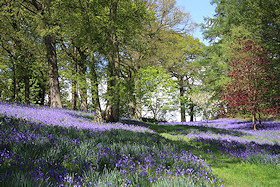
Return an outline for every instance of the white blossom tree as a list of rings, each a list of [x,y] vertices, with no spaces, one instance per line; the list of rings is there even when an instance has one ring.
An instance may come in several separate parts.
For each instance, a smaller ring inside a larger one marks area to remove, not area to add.
[[[220,102],[212,97],[215,95],[215,92],[193,92],[193,93],[188,95],[188,96],[192,101],[194,104],[200,108],[202,115],[205,120],[207,120],[207,124],[208,122],[208,120],[215,114],[217,106],[219,103]]]

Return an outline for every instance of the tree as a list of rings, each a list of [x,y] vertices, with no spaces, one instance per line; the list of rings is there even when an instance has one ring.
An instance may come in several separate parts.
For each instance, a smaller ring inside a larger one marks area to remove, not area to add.
[[[215,115],[217,107],[218,107],[219,101],[215,99],[214,98],[215,92],[209,93],[211,92],[206,92],[196,91],[189,95],[188,96],[193,102],[196,106],[198,106],[202,113],[203,118],[207,120],[207,123],[211,116]]]
[[[161,67],[149,67],[145,68],[141,68],[138,72],[137,76],[139,81],[139,85],[141,85],[141,91],[142,92],[138,93],[144,106],[147,107],[148,111],[152,113],[153,119],[154,121],[159,120],[164,120],[164,117],[167,111],[170,111],[173,107],[172,108],[173,100],[173,93],[176,89],[175,88],[176,84],[174,80],[172,80],[168,73]]]
[[[39,104],[43,104],[44,102],[42,98],[45,98],[42,94],[45,87],[43,83],[44,76],[41,77],[41,73],[40,71],[44,70],[43,63],[45,62],[44,58],[40,58],[41,56],[41,44],[38,33],[35,31],[38,25],[36,22],[31,22],[31,16],[28,11],[21,6],[20,1],[1,1],[1,13],[0,17],[1,23],[1,35],[0,39],[1,51],[1,55],[6,56],[5,61],[6,68],[11,69],[12,75],[8,75],[7,78],[13,80],[12,82],[13,86],[11,90],[13,90],[13,102],[23,102],[27,104],[33,103]]]
[[[142,21],[143,26],[134,36],[130,43],[123,50],[125,54],[125,60],[123,63],[128,83],[130,81],[128,92],[129,108],[131,118],[141,120],[141,99],[137,96],[141,89],[136,77],[137,73],[141,68],[145,68],[149,66],[163,66],[167,62],[166,57],[167,53],[171,51],[172,45],[170,42],[176,35],[180,35],[183,33],[187,33],[195,28],[195,24],[191,22],[190,15],[184,12],[176,6],[176,0],[149,0],[146,5],[148,10],[146,15],[146,19]]]
[[[216,4],[215,17],[206,19],[206,22],[203,27],[204,29],[204,36],[212,42],[212,45],[208,48],[205,60],[207,63],[205,82],[212,85],[210,89],[215,89],[216,93],[220,92],[218,86],[225,84],[223,72],[227,71],[229,58],[227,54],[230,54],[230,49],[231,43],[235,41],[239,31],[239,36],[245,36],[254,40],[257,44],[262,44],[262,48],[266,50],[271,62],[268,66],[270,66],[270,73],[274,74],[276,79],[280,80],[279,54],[280,50],[279,44],[280,38],[279,32],[280,24],[280,2],[273,0],[228,0],[212,0],[212,4]],[[275,90],[270,92],[280,93],[279,85]]]
[[[165,55],[161,59],[163,65],[172,76],[172,77],[176,78],[179,92],[178,100],[180,104],[181,122],[186,121],[186,110],[191,117],[190,121],[193,121],[194,115],[194,103],[188,97],[187,99],[186,91],[191,93],[194,88],[194,83],[198,80],[201,68],[200,64],[197,62],[202,55],[203,48],[204,46],[199,40],[188,34],[184,33],[185,34],[177,34],[172,36],[167,44],[167,49]]]
[[[275,77],[274,75],[269,72],[267,68],[269,63],[272,63],[268,57],[266,51],[262,47],[257,45],[254,41],[243,39],[237,41],[232,47],[233,53],[229,64],[231,68],[227,73],[230,80],[222,89],[222,93],[220,97],[223,102],[224,108],[220,111],[225,114],[244,114],[242,115],[248,114],[252,115],[252,120],[254,124],[254,130],[258,129],[257,128],[256,119],[256,114],[259,114],[259,121],[261,126],[260,114],[278,114],[280,110],[279,98],[269,91],[274,90],[273,86],[278,85],[274,82],[280,83]]]
[[[33,16],[33,20],[39,25],[38,30],[46,49],[46,56],[48,63],[48,75],[49,77],[48,84],[50,91],[50,103],[51,107],[57,107],[62,108],[59,83],[58,76],[59,78],[58,72],[57,57],[56,48],[57,38],[56,34],[59,29],[56,18],[56,14],[59,8],[56,6],[58,2],[48,0],[44,1],[35,0],[33,1],[19,1],[22,7],[26,9]]]
[[[107,102],[105,111],[106,121],[115,122],[119,120],[120,114],[119,110],[120,102],[119,89],[120,87],[121,66],[123,66],[124,62],[123,54],[126,48],[131,44],[134,39],[135,35],[139,33],[144,25],[142,24],[146,18],[147,9],[145,7],[145,1],[140,0],[132,1],[123,1],[113,0],[108,3],[106,10],[109,10],[109,18],[106,23],[106,36],[105,47],[106,45],[105,55],[108,63],[107,66],[107,91],[106,98]]]

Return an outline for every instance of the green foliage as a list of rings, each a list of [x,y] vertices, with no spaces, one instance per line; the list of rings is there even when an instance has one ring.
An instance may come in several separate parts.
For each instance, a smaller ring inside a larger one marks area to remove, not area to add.
[[[230,60],[230,56],[232,53],[230,47],[237,39],[248,40],[254,40],[257,44],[261,44],[267,52],[267,56],[271,59],[272,63],[266,67],[276,76],[279,84],[279,60],[279,46],[276,41],[279,40],[279,34],[277,30],[279,27],[280,14],[279,13],[280,5],[279,1],[272,0],[262,1],[249,0],[245,1],[239,0],[213,0],[212,2],[216,7],[216,13],[214,18],[208,18],[206,24],[203,25],[204,31],[204,36],[212,42],[212,44],[207,51],[207,54],[204,60],[206,69],[204,78],[205,84],[209,84],[208,89],[216,90],[218,94],[220,91],[219,87],[224,85],[228,80],[224,79],[227,70],[229,69],[228,64]]]
[[[154,119],[158,119],[162,118],[167,111],[172,109],[172,105],[174,101],[172,101],[174,91],[176,90],[176,83],[165,70],[161,67],[148,67],[146,68],[142,68],[138,71],[137,76],[141,90],[138,94],[138,96],[142,99],[144,106],[148,107],[149,110],[152,111]]]

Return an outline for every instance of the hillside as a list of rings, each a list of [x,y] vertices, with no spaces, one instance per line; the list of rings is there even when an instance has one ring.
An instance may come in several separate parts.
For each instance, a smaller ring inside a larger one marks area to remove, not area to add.
[[[87,186],[222,186],[248,186],[263,185],[276,186],[279,182],[280,171],[279,167],[280,155],[280,124],[272,121],[263,122],[263,128],[257,131],[253,131],[251,122],[229,119],[212,120],[208,122],[177,123],[151,124],[126,120],[127,124],[121,123],[93,123],[94,114],[76,111],[33,106],[24,106],[0,103],[0,110],[1,138],[0,150],[1,154],[0,167],[1,171],[0,180],[0,186],[72,186],[76,185]]]

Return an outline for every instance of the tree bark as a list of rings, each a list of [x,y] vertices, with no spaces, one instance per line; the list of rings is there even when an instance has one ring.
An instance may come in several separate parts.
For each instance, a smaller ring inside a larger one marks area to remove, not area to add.
[[[15,61],[13,59],[13,95],[14,99],[13,97],[15,103],[18,103],[18,81],[16,72],[17,70],[17,65]]]
[[[105,120],[108,122],[115,122],[119,121],[119,105],[120,101],[119,94],[119,63],[118,48],[115,23],[116,25],[117,12],[118,0],[111,0],[110,15],[110,17],[109,36],[108,36],[110,48],[108,62],[107,93],[108,93],[107,104],[105,111]]]
[[[128,70],[129,72],[129,80],[128,80],[129,82],[127,90],[128,90],[128,95],[127,93],[129,102],[128,106],[129,108],[129,113],[130,119],[136,120],[135,117],[135,99],[134,84],[134,78],[132,74],[133,74],[132,70]]]
[[[254,112],[252,115],[252,121],[254,126],[253,127],[254,130],[257,130],[256,115]]]
[[[80,109],[83,111],[87,111],[88,110],[87,97],[87,87],[88,87],[86,79],[86,68],[87,70],[86,63],[86,59],[87,57],[84,52],[80,50],[80,54],[79,71],[80,79],[79,88],[81,99],[81,105]]]
[[[192,103],[190,106],[190,121],[193,122],[194,120],[194,106]]]
[[[259,120],[258,118],[259,123],[259,126],[262,127],[261,121],[261,117],[259,112],[258,115],[259,113]]]
[[[180,110],[181,118],[181,122],[185,122],[186,120],[186,114],[185,101],[185,97],[184,99],[185,92],[183,84],[183,78],[181,77],[177,78],[179,79],[179,83],[180,99]]]
[[[73,76],[72,81],[72,104],[71,109],[73,110],[77,110],[77,99],[78,95],[77,90],[77,82],[76,78],[77,74],[77,61],[75,60],[71,61],[73,62],[73,65],[72,78]],[[76,48],[74,48],[74,55],[76,51]]]
[[[46,92],[45,84],[40,84],[38,85],[42,88],[41,89],[39,93],[40,99],[40,105],[44,105],[45,98]]]
[[[136,77],[137,76],[134,76],[134,80],[135,88],[134,86],[135,92],[135,117],[134,115],[135,120],[141,121],[142,119],[142,105],[141,98],[139,94],[141,90],[139,83]],[[136,65],[136,69],[135,74],[139,71],[140,67],[141,66]]]
[[[90,66],[91,68],[91,86],[92,98],[92,102],[94,106],[95,112],[94,122],[99,123],[99,122],[103,122],[102,113],[100,102],[99,95],[98,84],[99,86],[98,79],[96,71],[95,62],[94,60]]]
[[[56,51],[56,40],[54,36],[50,35],[46,35],[45,37],[44,35],[44,42],[46,46],[47,51],[48,69],[49,78],[50,98],[50,105],[51,107],[55,107],[62,108],[60,93],[59,83],[58,76],[57,58]]]
[[[29,77],[27,74],[24,78],[25,92],[25,104],[29,105],[30,103],[30,88]],[[27,73],[28,75],[28,72]]]

